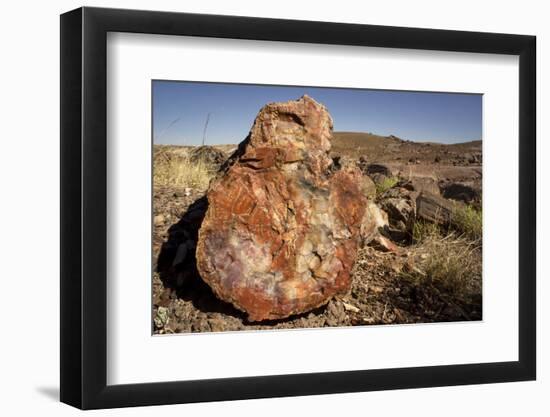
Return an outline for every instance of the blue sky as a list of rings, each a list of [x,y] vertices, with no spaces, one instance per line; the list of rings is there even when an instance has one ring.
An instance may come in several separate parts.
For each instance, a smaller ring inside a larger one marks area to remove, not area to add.
[[[381,135],[394,135],[407,140],[453,143],[482,139],[482,94],[431,93],[381,90],[330,88],[271,86],[255,85],[167,81],[153,81],[153,139],[156,144],[201,145],[206,117],[210,113],[205,144],[237,144],[246,137],[258,112],[266,103],[296,99],[307,94],[327,107],[334,121],[334,131],[370,132]]]

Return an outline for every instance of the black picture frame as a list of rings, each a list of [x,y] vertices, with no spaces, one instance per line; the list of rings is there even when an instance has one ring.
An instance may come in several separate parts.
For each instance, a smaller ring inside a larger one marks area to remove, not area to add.
[[[61,371],[61,401],[79,408],[87,409],[291,396],[533,380],[536,376],[536,220],[536,38],[532,36],[303,21],[161,12],[94,8],[85,7],[61,15]],[[519,361],[506,362],[299,374],[120,385],[107,386],[107,318],[106,307],[107,180],[106,41],[108,32],[122,32],[328,44],[517,55],[519,60],[519,355]]]

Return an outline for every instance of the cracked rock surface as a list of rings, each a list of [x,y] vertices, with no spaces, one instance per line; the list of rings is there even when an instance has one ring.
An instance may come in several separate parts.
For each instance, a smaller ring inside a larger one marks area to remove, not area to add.
[[[348,292],[351,287],[351,272],[355,261],[367,204],[367,200],[360,187],[361,172],[355,166],[345,166],[335,170],[329,154],[332,136],[332,120],[326,108],[309,97],[304,95],[300,100],[267,104],[258,114],[249,135],[211,183],[207,192],[208,208],[200,229],[196,251],[197,267],[201,277],[212,289],[216,296],[246,313],[251,321],[274,320],[309,311],[327,303],[333,296]]]

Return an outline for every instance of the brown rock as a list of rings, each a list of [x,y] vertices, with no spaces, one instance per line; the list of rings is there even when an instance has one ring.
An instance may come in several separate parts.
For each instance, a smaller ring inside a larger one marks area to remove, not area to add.
[[[440,194],[440,190],[439,186],[437,182],[434,178],[428,177],[412,177],[411,179],[400,185],[410,191],[423,192],[427,192],[432,194],[439,195]]]
[[[370,177],[366,176],[362,176],[360,180],[360,186],[363,193],[368,199],[372,199],[376,197],[376,189],[377,191],[376,185],[372,179]]]
[[[452,219],[452,215],[455,207],[452,202],[442,197],[432,194],[424,192],[419,195],[416,200],[416,214],[419,219],[441,225],[449,225]]]
[[[200,230],[196,253],[198,270],[203,280],[208,283],[218,298],[229,302],[246,313],[251,321],[283,318],[310,310],[326,303],[335,295],[349,291],[351,280],[350,273],[355,259],[367,200],[359,188],[361,173],[357,168],[347,166],[335,171],[331,169],[332,161],[328,155],[331,146],[332,120],[326,108],[305,95],[300,100],[266,105],[257,116],[249,136],[225,165],[222,172],[211,183],[207,193],[208,209]]]
[[[369,175],[380,174],[385,176],[388,177],[392,176],[392,174],[391,170],[388,166],[381,164],[369,164],[366,169],[366,173]]]
[[[468,163],[473,164],[480,164],[482,161],[482,157],[481,153],[465,153],[463,157]]]
[[[455,182],[450,183],[442,184],[441,189],[443,197],[454,200],[461,201],[465,203],[475,203],[481,201],[481,186],[476,187],[472,184],[463,183]]]
[[[391,226],[397,230],[405,232],[411,230],[416,217],[416,204],[413,196],[415,195],[403,187],[395,187],[382,194],[379,198],[379,203],[382,209],[386,211],[388,214]]]
[[[372,173],[374,174],[370,174],[369,176],[376,185],[380,185],[387,181],[390,177],[380,173]]]
[[[396,224],[401,223],[407,227],[411,222],[414,218],[414,205],[411,200],[404,198],[391,198],[384,201],[383,206],[388,212]]]

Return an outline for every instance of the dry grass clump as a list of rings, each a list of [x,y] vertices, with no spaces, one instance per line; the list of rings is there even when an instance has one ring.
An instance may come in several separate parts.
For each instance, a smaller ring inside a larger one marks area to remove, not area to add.
[[[205,189],[208,187],[210,180],[215,174],[215,168],[208,163],[200,159],[193,161],[190,159],[189,155],[181,153],[173,153],[168,150],[160,149],[156,150],[154,155],[153,178],[154,186],[189,187],[199,189]]]
[[[442,233],[441,227],[434,223],[425,222],[421,221],[417,221],[413,224],[412,231],[412,236],[413,242],[418,243],[422,242],[429,239]]]
[[[430,224],[423,224],[417,223],[413,230],[416,234],[415,238],[416,244],[411,254],[413,261],[411,266],[402,272],[403,277],[419,286],[429,287],[436,290],[445,301],[456,306],[479,302],[481,298],[482,270],[482,253],[480,241],[453,232],[443,235],[438,227]]]

